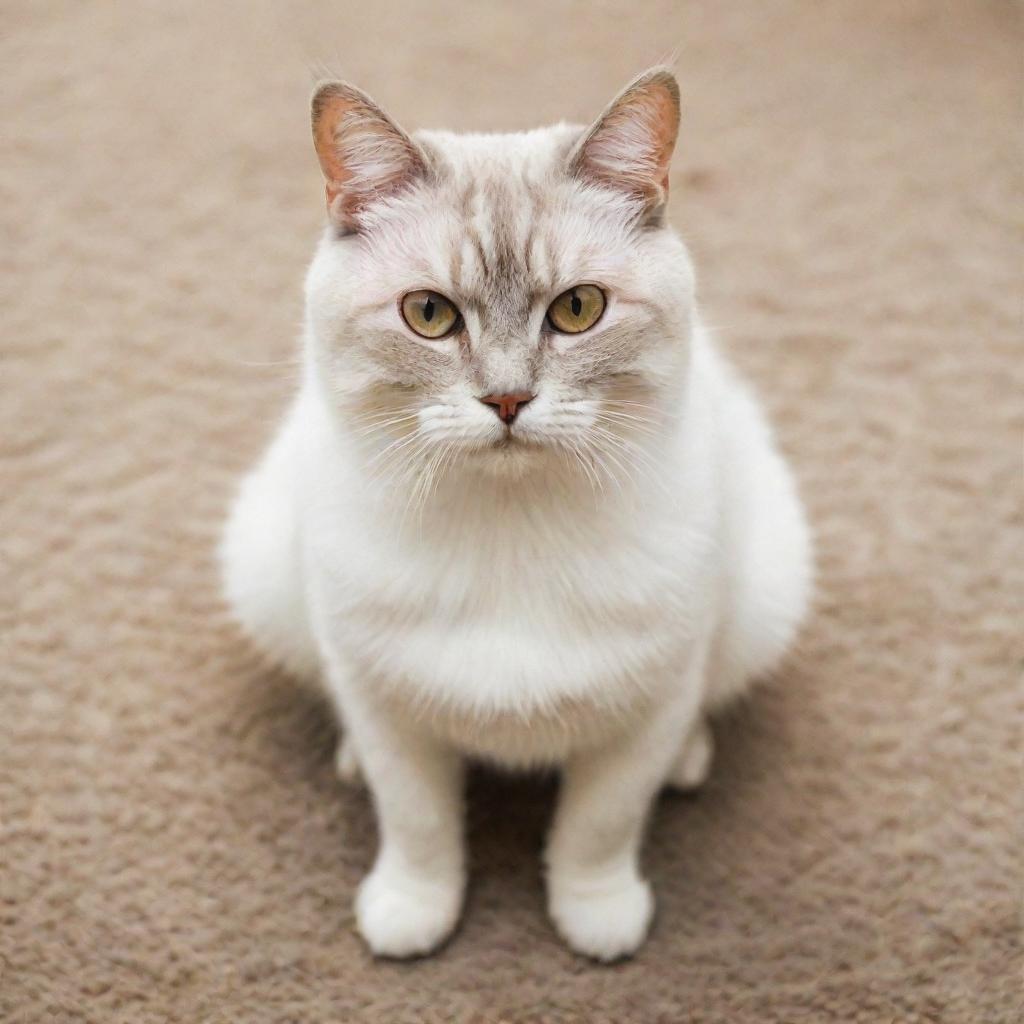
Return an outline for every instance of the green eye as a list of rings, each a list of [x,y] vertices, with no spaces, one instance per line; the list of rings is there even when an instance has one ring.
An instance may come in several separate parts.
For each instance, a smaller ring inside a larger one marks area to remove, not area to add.
[[[597,324],[605,309],[606,303],[604,294],[598,287],[588,284],[582,284],[568,290],[557,297],[548,308],[547,319],[552,328],[560,333],[573,334],[582,332]]]
[[[458,310],[447,298],[435,292],[427,290],[419,290],[406,294],[401,301],[401,312],[406,323],[416,333],[428,339],[439,339],[451,333],[460,319]]]

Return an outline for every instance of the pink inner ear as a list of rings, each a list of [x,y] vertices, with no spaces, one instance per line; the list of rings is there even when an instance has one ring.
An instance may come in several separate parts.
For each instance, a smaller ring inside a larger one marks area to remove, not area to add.
[[[669,169],[678,131],[679,114],[677,106],[670,100],[655,104],[651,116],[652,140],[654,147],[655,164],[660,174],[659,184],[667,194],[669,182]]]
[[[314,110],[314,141],[317,154],[326,182],[326,194],[329,207],[333,204],[335,199],[351,176],[340,154],[337,142],[338,128],[343,118],[355,108],[355,102],[347,97],[333,95],[317,101]]]
[[[372,200],[393,193],[425,169],[418,150],[408,137],[367,98],[346,86],[326,86],[315,96],[313,106],[313,131],[316,150],[325,177],[328,208],[333,218],[347,227],[352,227],[360,211]]]
[[[575,163],[581,173],[608,186],[624,189],[643,198],[646,203],[663,201],[668,194],[669,168],[678,128],[679,115],[678,98],[674,80],[666,73],[650,81],[640,81],[626,91],[599,120],[583,143]]]

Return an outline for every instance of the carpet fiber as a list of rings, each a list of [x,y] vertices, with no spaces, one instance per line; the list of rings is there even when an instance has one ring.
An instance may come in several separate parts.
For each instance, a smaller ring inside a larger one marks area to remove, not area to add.
[[[534,1024],[545,1022],[1008,1022],[1020,1019],[1020,645],[1021,215],[1019,125],[1021,7],[1009,2],[720,3],[294,4],[6,2],[3,9],[2,280],[0,786],[0,1017],[6,1022],[442,1022]],[[651,941],[633,961],[602,969],[568,953],[544,917],[538,854],[554,791],[552,781],[474,776],[469,808],[473,879],[464,925],[439,956],[413,964],[374,963],[353,930],[351,894],[374,854],[374,822],[365,796],[343,790],[332,775],[333,726],[321,701],[260,666],[221,607],[211,549],[234,484],[267,439],[292,390],[302,274],[322,219],[322,188],[306,125],[311,69],[325,61],[364,86],[403,123],[479,130],[591,117],[632,74],[677,49],[685,118],[673,176],[673,219],[694,247],[706,310],[732,357],[760,387],[800,479],[818,537],[821,582],[816,611],[787,670],[716,728],[721,753],[709,785],[697,798],[664,797],[653,820],[645,860],[661,900]]]

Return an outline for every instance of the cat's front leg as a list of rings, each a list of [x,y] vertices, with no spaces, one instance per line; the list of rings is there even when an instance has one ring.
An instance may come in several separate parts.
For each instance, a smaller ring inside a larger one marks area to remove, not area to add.
[[[356,739],[360,766],[373,798],[378,820],[379,848],[374,866],[361,884],[355,902],[358,928],[373,952],[378,955],[401,958],[427,954],[439,946],[455,928],[461,909],[465,884],[462,817],[462,760],[455,752],[358,691],[344,694],[345,720]]]
[[[575,755],[565,766],[559,803],[546,852],[549,911],[559,931],[574,950],[602,961],[611,961],[633,953],[645,939],[655,907],[650,887],[640,873],[638,860],[644,825],[654,798],[662,786],[679,751],[680,740],[698,719],[704,659],[699,657],[684,682],[684,687],[664,706],[656,708],[641,727],[607,745]]]

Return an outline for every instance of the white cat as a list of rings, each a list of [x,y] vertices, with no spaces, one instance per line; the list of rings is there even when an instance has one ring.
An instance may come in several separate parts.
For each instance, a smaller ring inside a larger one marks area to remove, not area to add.
[[[636,951],[648,929],[654,901],[637,865],[644,822],[660,786],[696,786],[706,777],[713,748],[705,717],[779,662],[806,612],[812,575],[808,531],[794,485],[756,402],[717,353],[698,317],[690,258],[663,215],[679,113],[677,84],[669,71],[657,67],[631,83],[589,130],[567,125],[516,134],[403,133],[366,95],[343,83],[322,84],[313,98],[313,128],[331,219],[307,276],[302,388],[270,448],[242,487],[221,548],[226,592],[236,614],[262,649],[296,674],[321,677],[344,723],[338,770],[366,778],[379,816],[380,852],[355,901],[359,928],[374,953],[400,958],[437,948],[458,922],[466,878],[462,830],[462,774],[467,757],[511,767],[559,765],[564,779],[546,854],[550,914],[573,949],[606,961]]]

